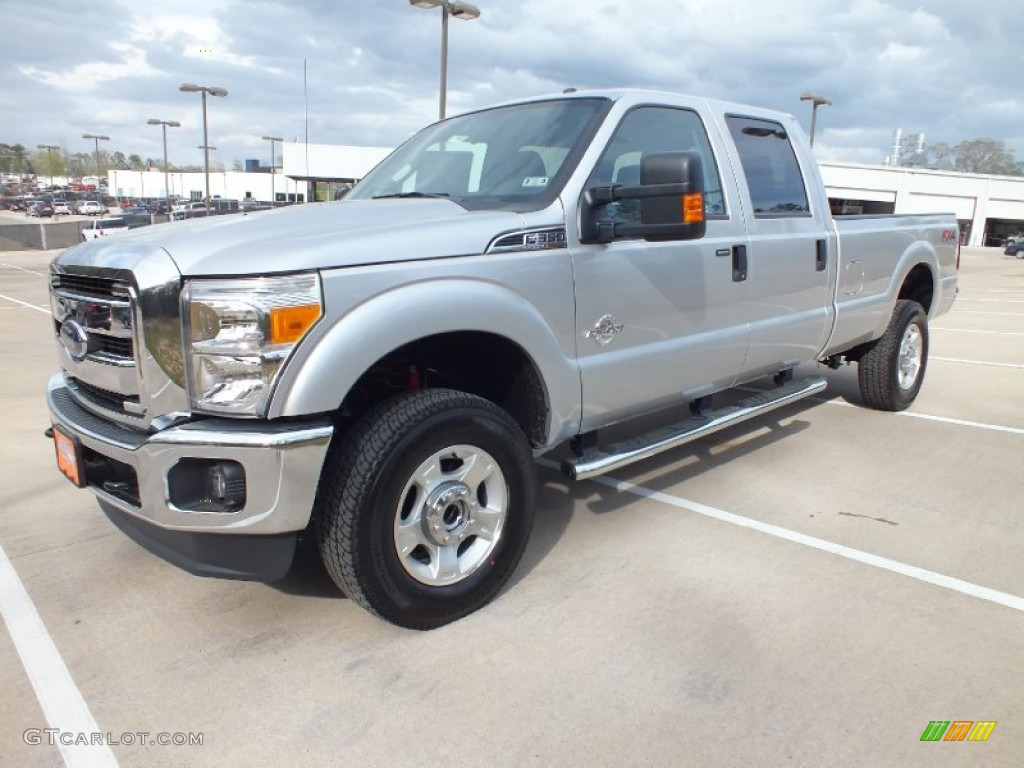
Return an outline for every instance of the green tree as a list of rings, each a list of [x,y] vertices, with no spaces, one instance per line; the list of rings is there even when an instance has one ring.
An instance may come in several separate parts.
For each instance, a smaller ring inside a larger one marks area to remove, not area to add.
[[[119,151],[115,151],[110,156],[109,163],[106,167],[118,170],[130,170],[130,165],[123,152]]]
[[[1005,146],[1004,142],[988,138],[978,138],[960,142],[951,150],[955,157],[954,170],[970,173],[1010,175],[1021,175],[1021,166],[1016,160],[1014,153]]]
[[[37,149],[33,155],[32,163],[38,175],[47,176],[65,176],[65,164],[62,150],[55,150]]]
[[[146,169],[146,167],[141,158],[138,154],[131,154],[127,159],[130,170],[138,171],[142,171]]]
[[[236,172],[240,172],[244,171],[244,166],[241,160],[235,157],[232,162],[232,170]]]

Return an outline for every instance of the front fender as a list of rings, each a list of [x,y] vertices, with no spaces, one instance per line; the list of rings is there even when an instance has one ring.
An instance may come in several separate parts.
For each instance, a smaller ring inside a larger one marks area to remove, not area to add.
[[[378,360],[401,346],[432,335],[456,331],[476,331],[497,334],[519,345],[534,362],[543,381],[549,405],[548,446],[574,435],[579,422],[581,393],[578,369],[574,360],[572,278],[564,287],[536,280],[544,307],[557,294],[559,309],[549,321],[527,297],[505,286],[481,279],[438,277],[407,282],[372,294],[340,313],[334,308],[358,292],[359,270],[339,270],[335,279],[324,275],[325,305],[329,323],[321,323],[302,344],[288,365],[271,402],[270,417],[298,416],[335,411],[358,379]]]

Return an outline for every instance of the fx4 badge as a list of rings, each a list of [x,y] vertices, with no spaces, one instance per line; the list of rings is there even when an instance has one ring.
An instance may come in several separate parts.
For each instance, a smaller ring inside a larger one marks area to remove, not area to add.
[[[597,322],[592,329],[586,333],[586,337],[592,339],[602,346],[605,346],[611,342],[614,336],[622,331],[624,327],[622,323],[617,323],[612,315],[603,315]]]

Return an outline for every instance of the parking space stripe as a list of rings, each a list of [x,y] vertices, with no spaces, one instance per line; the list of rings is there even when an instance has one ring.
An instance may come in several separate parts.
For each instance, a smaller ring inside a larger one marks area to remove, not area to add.
[[[44,307],[28,303],[15,298],[0,294],[0,298],[28,308],[30,308],[50,315],[50,310]]]
[[[966,333],[972,333],[996,335],[1002,335],[1017,336],[1024,335],[1024,332],[1000,331],[970,329],[952,328],[937,326],[930,326],[929,331],[944,331]]]
[[[717,520],[752,530],[887,571],[972,597],[984,600],[1024,613],[1024,598],[884,557],[713,507],[607,476],[591,478],[591,481],[617,490],[659,502]],[[549,466],[555,463],[545,461]]]
[[[44,273],[32,270],[15,265],[3,262],[0,262],[0,266],[1,266],[44,277],[48,276]]]
[[[1014,427],[919,413],[911,411],[899,411],[885,414],[890,416],[894,416],[915,418],[942,423],[1020,435],[1024,436],[1024,428]],[[812,401],[827,405],[832,405],[863,410],[864,406],[833,398],[832,399],[814,396],[805,398],[806,401]],[[749,386],[739,386],[734,389],[755,393],[759,393],[765,390]]]
[[[933,356],[930,356],[929,359],[947,362],[978,365],[986,366],[1001,367],[1017,369],[1024,369],[1024,364],[1004,363],[953,358]]]
[[[1006,317],[1024,317],[1024,313],[1009,313],[991,312],[975,310],[967,310],[953,309],[950,313],[951,316],[968,315],[980,315]]]
[[[91,735],[100,731],[84,699],[79,691],[31,599],[4,550],[0,546],[0,613],[32,685],[49,727],[65,733]],[[108,744],[63,745],[58,737],[57,745],[66,766],[70,768],[116,768],[117,762]]]
[[[979,298],[957,297],[957,303],[966,301],[973,302],[1004,303],[1024,303],[1024,300],[1018,299],[1002,299],[998,298],[994,299]]]
[[[926,414],[909,411],[900,411],[887,414],[894,416],[914,418],[959,426],[963,426],[1024,436],[1024,429],[1015,427],[993,424]],[[826,404],[861,409],[864,407],[840,400],[820,398],[808,398]]]

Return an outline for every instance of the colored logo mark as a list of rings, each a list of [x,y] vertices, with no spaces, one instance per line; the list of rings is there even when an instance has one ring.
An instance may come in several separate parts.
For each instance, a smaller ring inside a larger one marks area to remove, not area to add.
[[[998,721],[930,721],[919,741],[987,741]]]

